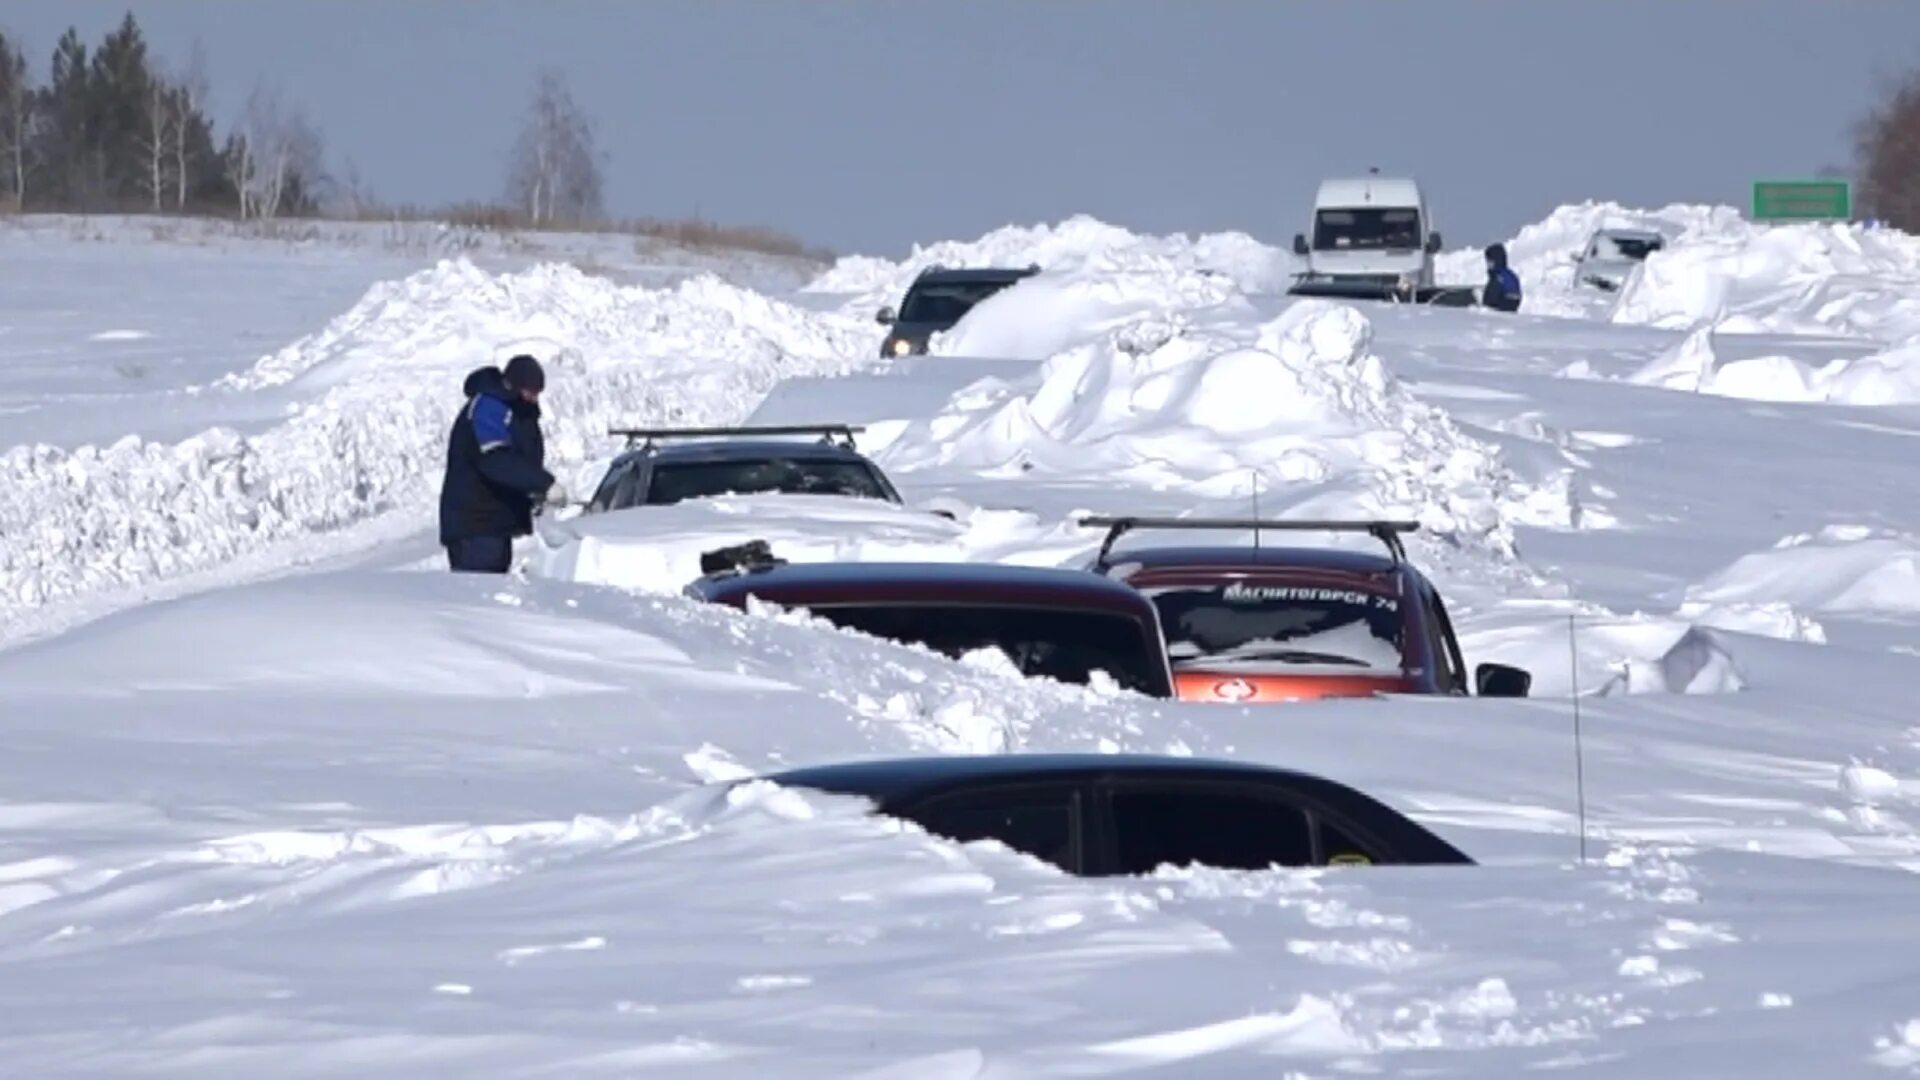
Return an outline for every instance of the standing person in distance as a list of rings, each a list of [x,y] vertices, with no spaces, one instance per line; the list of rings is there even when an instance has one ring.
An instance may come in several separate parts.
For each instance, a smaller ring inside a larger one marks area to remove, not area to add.
[[[465,381],[466,402],[451,427],[440,504],[440,535],[452,571],[505,574],[511,566],[513,538],[532,533],[532,517],[538,502],[564,500],[554,477],[544,468],[544,445],[538,400],[545,384],[544,370],[534,357],[523,354],[512,357],[503,369],[488,366],[474,370]]]
[[[1484,251],[1488,278],[1482,294],[1482,305],[1505,312],[1518,312],[1521,302],[1521,285],[1517,275],[1509,268],[1507,253],[1503,244],[1495,243]]]

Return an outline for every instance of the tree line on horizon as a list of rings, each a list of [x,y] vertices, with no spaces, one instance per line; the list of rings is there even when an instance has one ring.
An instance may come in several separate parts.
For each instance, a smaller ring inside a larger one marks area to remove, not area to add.
[[[130,11],[91,51],[71,26],[57,43],[39,80],[19,43],[0,31],[0,211],[97,213],[134,212],[234,216],[247,220],[310,216],[332,209],[367,217],[383,212],[349,163],[342,177],[327,170],[321,134],[304,110],[264,83],[253,90],[222,139],[207,112],[209,89],[206,58],[197,43],[185,64],[173,69],[152,55],[136,19]],[[589,225],[602,221],[603,155],[597,148],[594,128],[557,71],[538,74],[528,115],[509,156],[503,203],[463,208],[466,215],[538,226]]]
[[[390,214],[364,187],[350,162],[343,177],[328,172],[321,135],[304,110],[267,85],[256,86],[221,140],[205,108],[209,93],[206,58],[197,44],[183,67],[170,68],[153,57],[131,11],[91,52],[72,26],[61,36],[48,61],[45,81],[37,81],[20,45],[0,30],[0,212],[138,212],[223,215],[251,219],[308,216],[334,209],[356,217]],[[503,201],[459,208],[468,217],[494,224],[542,227],[589,226],[603,223],[604,160],[593,126],[557,70],[538,73],[530,107],[508,157]],[[1887,86],[1879,103],[1854,125],[1853,180],[1859,214],[1920,235],[1920,70]]]

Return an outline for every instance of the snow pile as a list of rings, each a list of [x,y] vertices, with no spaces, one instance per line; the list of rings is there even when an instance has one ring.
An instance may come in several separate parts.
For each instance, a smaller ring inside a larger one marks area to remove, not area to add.
[[[1625,377],[1628,382],[1678,391],[1771,402],[1825,403],[1861,406],[1899,405],[1920,402],[1920,345],[1852,360],[1836,359],[1818,367],[1786,355],[1768,355],[1721,362],[1713,339],[1726,329],[1726,324],[1699,326],[1678,343]],[[1571,367],[1561,372],[1565,377],[1593,378],[1591,368]]]
[[[707,277],[662,291],[618,287],[563,265],[496,277],[459,260],[379,288],[333,324],[211,392],[288,383],[316,394],[280,424],[250,438],[220,428],[169,446],[128,437],[108,447],[16,447],[0,458],[0,610],[15,612],[53,601],[209,568],[278,541],[305,537],[397,510],[423,528],[443,463],[445,432],[468,369],[523,349],[542,355],[550,371],[548,446],[558,474],[607,448],[606,427],[621,421],[716,423],[743,417],[767,388],[786,375],[848,371],[856,334],[837,316],[809,314]]]
[[[1745,226],[1740,214],[1734,207],[1676,203],[1657,210],[1630,208],[1614,202],[1588,202],[1559,206],[1542,220],[1525,226],[1511,239],[1505,241],[1511,267],[1520,275],[1527,293],[1545,290],[1566,291],[1572,287],[1572,266],[1594,232],[1604,228],[1646,229],[1659,232],[1673,242],[1721,234]],[[1450,250],[1436,258],[1436,275],[1447,282],[1476,283],[1484,278],[1483,248]]]
[[[930,352],[952,356],[1042,360],[1076,346],[1097,341],[1128,325],[1163,327],[1166,335],[1193,321],[1248,312],[1240,288],[1217,274],[1161,266],[1129,269],[1099,268],[1035,276],[976,305],[951,331],[934,334]]]
[[[1641,273],[1622,290],[1611,321],[1680,329],[1712,321],[1730,330],[1800,334],[1826,334],[1906,344],[1920,338],[1920,238],[1897,231],[1850,225],[1807,224],[1771,226],[1744,223],[1691,237],[1649,257]]]
[[[1813,534],[1785,536],[1772,550],[1748,554],[1713,576],[1687,590],[1684,612],[1731,604],[1785,604],[1797,609],[1835,614],[1908,615],[1920,613],[1920,541],[1908,534],[1860,525],[1830,525]]]
[[[1223,332],[1195,331],[1151,315],[1113,330],[1102,340],[1053,356],[1035,374],[1017,381],[986,380],[956,396],[942,414],[912,423],[879,456],[892,467],[951,465],[1004,476],[1028,472],[1085,477],[1109,490],[1115,483],[1184,491],[1243,504],[1257,473],[1274,512],[1329,516],[1356,513],[1417,516],[1429,530],[1480,538],[1510,552],[1509,513],[1520,512],[1527,496],[1490,447],[1461,433],[1442,410],[1420,403],[1394,379],[1371,349],[1371,325],[1354,307],[1305,300],[1254,331],[1251,346]]]
[[[1505,241],[1510,265],[1522,280],[1525,313],[1588,318],[1605,317],[1614,304],[1613,295],[1590,289],[1574,288],[1574,264],[1594,232],[1603,228],[1651,229],[1668,237],[1670,246],[1747,227],[1736,208],[1677,203],[1655,210],[1628,208],[1615,202],[1588,202],[1559,206],[1541,221],[1523,227],[1512,239]],[[1483,247],[1448,251],[1435,258],[1436,280],[1446,283],[1479,285],[1485,279]]]
[[[986,234],[973,242],[953,241],[915,247],[907,258],[898,262],[870,256],[843,257],[806,287],[806,291],[854,295],[846,308],[868,317],[879,304],[895,304],[916,275],[935,264],[952,268],[1040,266],[1046,272],[1081,271],[1096,273],[1184,271],[1222,276],[1249,293],[1282,291],[1291,279],[1293,257],[1239,232],[1186,236],[1150,237],[1136,234],[1086,215],[1076,215],[1056,225],[1010,226]]]
[[[638,508],[577,517],[544,530],[534,571],[553,578],[652,592],[675,592],[700,575],[700,555],[714,549],[754,540],[768,540],[776,556],[796,562],[899,561],[956,561],[964,556],[962,525],[937,515],[873,499],[840,496],[768,494],[697,499],[669,506]]]

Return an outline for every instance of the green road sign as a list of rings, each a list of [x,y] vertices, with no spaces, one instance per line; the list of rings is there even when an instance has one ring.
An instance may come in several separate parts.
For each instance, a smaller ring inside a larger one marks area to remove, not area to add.
[[[1752,188],[1751,219],[1759,221],[1851,220],[1850,183],[1845,180],[1808,180],[1804,181],[1755,181]]]

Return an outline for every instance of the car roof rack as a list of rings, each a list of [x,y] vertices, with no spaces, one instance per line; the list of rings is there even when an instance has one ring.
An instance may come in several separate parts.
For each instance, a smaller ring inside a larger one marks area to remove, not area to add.
[[[1104,527],[1108,530],[1096,558],[1096,568],[1107,567],[1114,543],[1127,533],[1140,528],[1193,530],[1204,529],[1253,530],[1258,546],[1258,533],[1263,530],[1304,531],[1364,532],[1382,541],[1396,566],[1406,561],[1406,553],[1399,535],[1416,531],[1420,525],[1415,521],[1377,520],[1333,520],[1120,516],[1090,516],[1079,519],[1078,524],[1085,527]]]
[[[823,444],[856,450],[854,435],[865,430],[864,426],[840,424],[819,424],[815,425],[775,425],[681,428],[631,428],[609,427],[608,435],[626,438],[629,449],[636,446],[643,451],[650,449],[660,440],[678,438],[703,438],[743,436],[790,435],[819,435]]]

